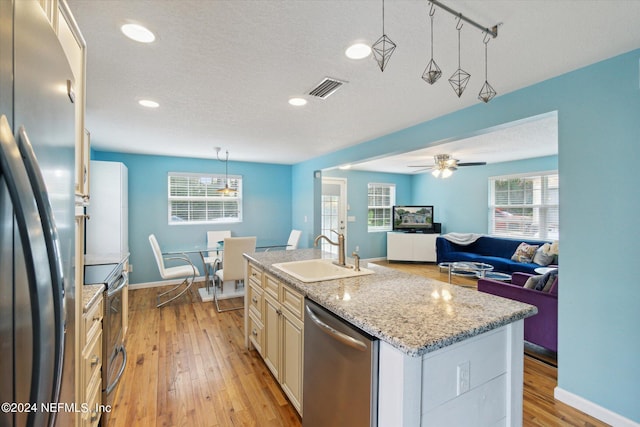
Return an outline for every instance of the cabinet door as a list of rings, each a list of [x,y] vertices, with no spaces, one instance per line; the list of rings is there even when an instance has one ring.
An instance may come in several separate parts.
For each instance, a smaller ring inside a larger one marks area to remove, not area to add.
[[[387,260],[400,260],[409,261],[413,260],[413,240],[409,234],[391,232],[387,234]]]
[[[286,310],[283,310],[282,321],[282,359],[281,384],[283,389],[290,399],[296,409],[301,412],[302,395],[303,357],[303,339],[304,335],[302,322]]]
[[[416,235],[414,239],[413,246],[413,251],[414,255],[413,260],[415,261],[432,262],[436,262],[436,249],[435,245],[436,239],[439,234],[424,234],[420,235]]]
[[[264,361],[276,378],[279,378],[280,346],[280,314],[281,316],[280,304],[269,295],[265,295],[264,310]]]

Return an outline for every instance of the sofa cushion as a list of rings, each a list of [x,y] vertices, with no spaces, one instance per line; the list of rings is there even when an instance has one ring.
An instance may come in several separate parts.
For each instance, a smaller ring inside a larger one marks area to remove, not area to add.
[[[519,244],[516,250],[511,257],[511,260],[518,262],[522,262],[531,263],[538,247],[537,245],[531,245],[527,243],[523,242]]]
[[[549,243],[545,243],[545,244],[539,247],[536,251],[533,258],[533,262],[542,266],[546,266],[552,263],[555,259],[555,255],[550,252],[551,245]]]
[[[533,276],[529,277],[523,286],[523,288],[530,289],[536,289],[536,288],[541,280],[542,279],[542,275],[535,275],[537,276]]]

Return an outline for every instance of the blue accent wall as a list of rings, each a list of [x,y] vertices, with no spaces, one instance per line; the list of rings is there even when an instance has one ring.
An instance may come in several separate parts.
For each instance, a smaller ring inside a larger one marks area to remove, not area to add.
[[[312,171],[400,152],[414,150],[449,139],[469,135],[501,124],[555,111],[558,115],[558,166],[560,181],[560,235],[562,283],[559,295],[559,353],[558,387],[613,413],[640,423],[640,406],[638,402],[640,371],[637,356],[640,352],[640,320],[638,274],[636,248],[640,239],[640,198],[638,190],[640,179],[640,102],[639,69],[640,49],[630,52],[507,94],[501,94],[486,105],[481,103],[415,126],[293,166],[294,177],[299,178],[294,189],[292,204],[308,203],[314,188]],[[435,214],[447,217],[448,225],[481,232],[486,229],[485,221],[459,218],[451,207],[442,202]],[[485,199],[467,191],[456,196],[475,198],[484,206]],[[420,184],[415,184],[416,200],[422,190]],[[298,227],[301,218],[294,214],[293,226]],[[320,198],[316,188],[315,199]]]
[[[134,268],[130,276],[131,284],[161,281],[148,239],[149,234],[155,234],[163,251],[187,249],[198,245],[206,247],[206,232],[210,230],[232,230],[232,236],[257,236],[257,245],[272,245],[286,243],[290,232],[292,207],[291,200],[291,166],[230,161],[228,167],[230,175],[243,175],[243,221],[239,223],[212,225],[168,225],[167,172],[210,173],[225,174],[224,164],[216,160],[128,154],[94,151],[93,160],[115,161],[124,163],[128,167],[129,221],[129,235],[130,261]],[[201,273],[205,274],[198,254],[191,257]]]
[[[335,169],[322,173],[326,177],[332,177],[343,178],[347,180],[347,200],[349,205],[348,216],[355,217],[355,221],[347,223],[347,245],[346,252],[348,257],[358,245],[361,258],[366,259],[386,257],[386,232],[368,232],[368,183],[377,183],[396,184],[396,204],[411,204],[412,177],[410,175],[344,170]]]
[[[453,232],[488,233],[488,179],[493,176],[557,170],[558,166],[557,155],[539,158],[469,167],[460,167],[451,177],[444,179],[436,179],[429,173],[415,175],[413,181],[412,203],[418,205],[425,204],[434,206],[435,222],[442,222],[442,233]]]

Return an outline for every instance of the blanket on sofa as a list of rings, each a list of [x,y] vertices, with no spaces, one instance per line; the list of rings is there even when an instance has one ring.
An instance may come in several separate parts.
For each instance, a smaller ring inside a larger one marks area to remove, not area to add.
[[[460,233],[452,232],[443,235],[444,238],[456,244],[461,245],[467,245],[471,244],[481,237],[482,237],[482,234],[470,233]]]

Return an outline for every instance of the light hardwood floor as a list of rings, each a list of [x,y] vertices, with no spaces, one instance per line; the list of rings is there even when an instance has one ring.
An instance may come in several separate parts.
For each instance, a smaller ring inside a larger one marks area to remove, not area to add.
[[[196,290],[160,309],[155,308],[155,296],[160,288],[130,290],[129,331],[126,342],[129,361],[117,392],[108,427],[153,426],[301,426],[301,421],[258,354],[244,348],[242,310],[222,313],[217,313],[212,303],[204,303],[200,301]],[[524,390],[524,426],[591,426],[598,427],[607,425],[553,399],[553,389],[556,384],[557,370],[552,366],[525,355]],[[447,282],[448,276],[433,265],[394,263],[387,266]],[[453,284],[474,287],[474,280],[458,277],[453,279]]]

